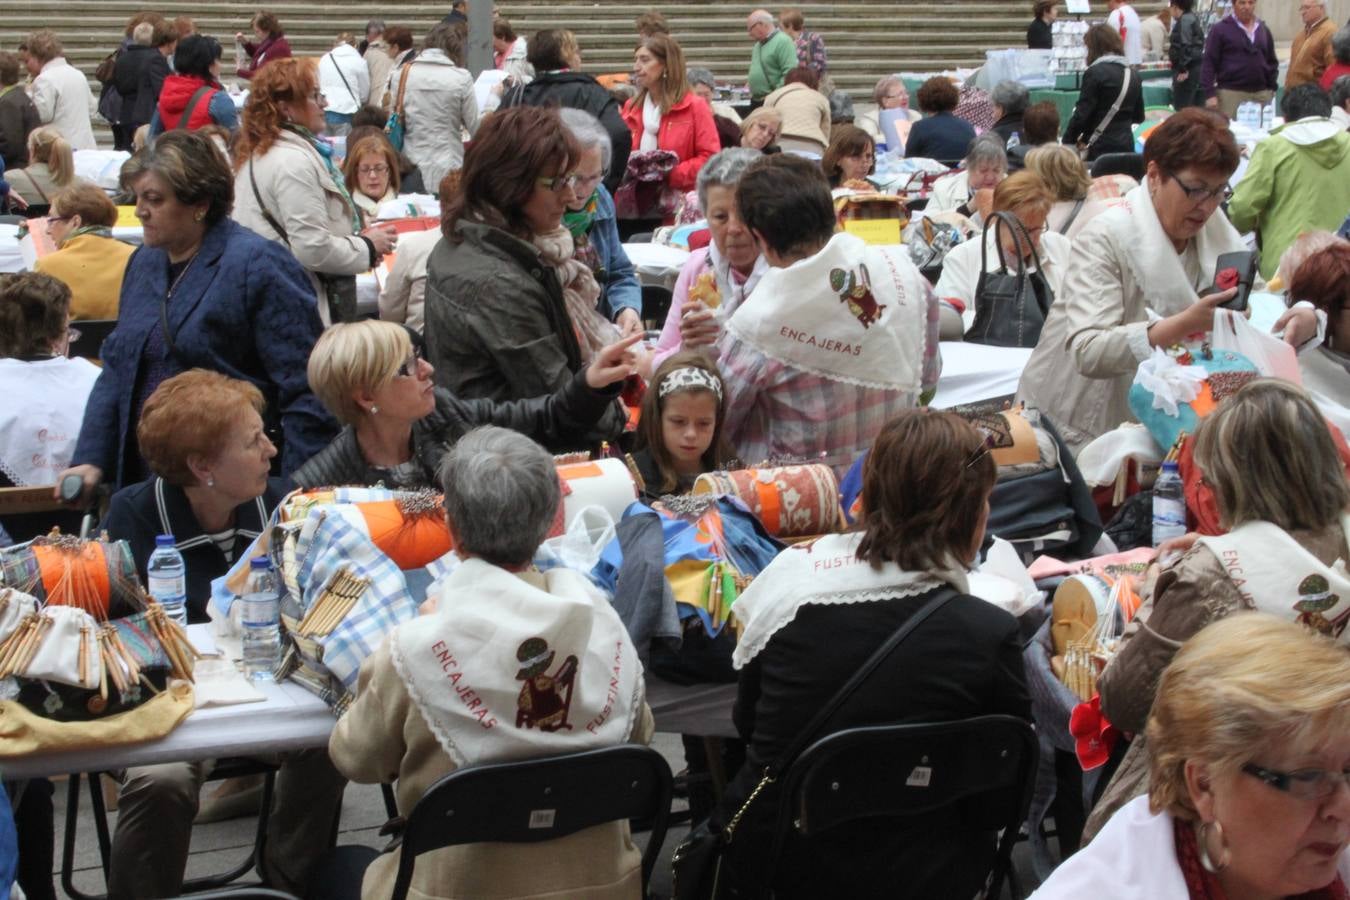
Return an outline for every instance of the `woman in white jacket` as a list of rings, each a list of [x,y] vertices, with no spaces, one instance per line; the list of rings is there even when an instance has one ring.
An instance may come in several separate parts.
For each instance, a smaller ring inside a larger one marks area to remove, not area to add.
[[[285,244],[311,275],[318,298],[320,316],[325,323],[354,316],[354,276],[372,268],[395,245],[396,235],[391,225],[362,229],[360,215],[333,160],[331,147],[314,136],[324,128],[324,107],[312,59],[289,58],[272,61],[254,76],[235,154],[234,220],[269,239]]]
[[[339,36],[332,49],[320,59],[318,70],[321,91],[326,102],[325,119],[330,135],[345,135],[350,131],[353,115],[369,98],[371,84],[370,79],[370,70],[365,60],[351,43],[351,35],[345,34]]]
[[[424,48],[409,67],[403,105],[406,134],[403,152],[421,171],[425,186],[438,185],[445,173],[462,168],[464,152],[463,140],[476,132],[480,120],[472,76],[463,67],[463,38],[459,30],[441,23],[430,30],[424,41]]]

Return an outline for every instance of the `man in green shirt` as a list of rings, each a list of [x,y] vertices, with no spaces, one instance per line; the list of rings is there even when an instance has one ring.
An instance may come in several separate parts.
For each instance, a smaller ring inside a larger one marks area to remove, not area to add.
[[[752,101],[759,105],[769,93],[783,85],[786,74],[799,65],[795,44],[791,37],[776,27],[772,15],[764,9],[756,9],[747,18],[747,33],[754,40],[748,78]]]

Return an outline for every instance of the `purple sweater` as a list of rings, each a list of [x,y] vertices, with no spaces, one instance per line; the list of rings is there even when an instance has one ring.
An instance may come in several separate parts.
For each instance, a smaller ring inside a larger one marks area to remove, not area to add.
[[[1201,86],[1206,98],[1215,96],[1217,89],[1248,91],[1276,90],[1277,86],[1278,64],[1272,34],[1264,22],[1258,21],[1255,40],[1249,39],[1241,24],[1230,13],[1211,28],[1204,50],[1201,73]]]

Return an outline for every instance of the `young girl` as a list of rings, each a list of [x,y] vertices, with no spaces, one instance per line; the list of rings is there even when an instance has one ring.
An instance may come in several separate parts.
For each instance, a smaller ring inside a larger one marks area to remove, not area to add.
[[[686,351],[669,356],[654,374],[642,403],[637,448],[631,457],[646,484],[643,499],[649,502],[667,494],[688,492],[699,475],[722,467],[733,456],[722,430],[725,406],[723,381],[714,363],[701,351]]]

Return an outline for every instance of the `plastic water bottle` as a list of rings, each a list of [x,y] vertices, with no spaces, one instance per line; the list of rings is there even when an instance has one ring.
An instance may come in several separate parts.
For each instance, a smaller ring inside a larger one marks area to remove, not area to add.
[[[1182,482],[1176,462],[1164,462],[1158,478],[1153,487],[1152,502],[1152,532],[1153,546],[1157,547],[1165,541],[1185,534],[1187,529],[1186,522],[1186,510]]]
[[[1014,131],[1008,139],[1006,143],[1006,149],[1010,151],[1020,146],[1020,134],[1018,131]]]
[[[180,552],[176,549],[173,535],[163,534],[156,537],[156,546],[147,563],[147,584],[149,593],[162,607],[168,617],[186,629],[187,623],[185,574],[185,562]]]
[[[278,583],[273,573],[270,560],[264,556],[252,558],[245,594],[240,598],[241,610],[242,641],[245,676],[251,680],[268,681],[273,680],[273,671],[279,659],[280,648]]]

